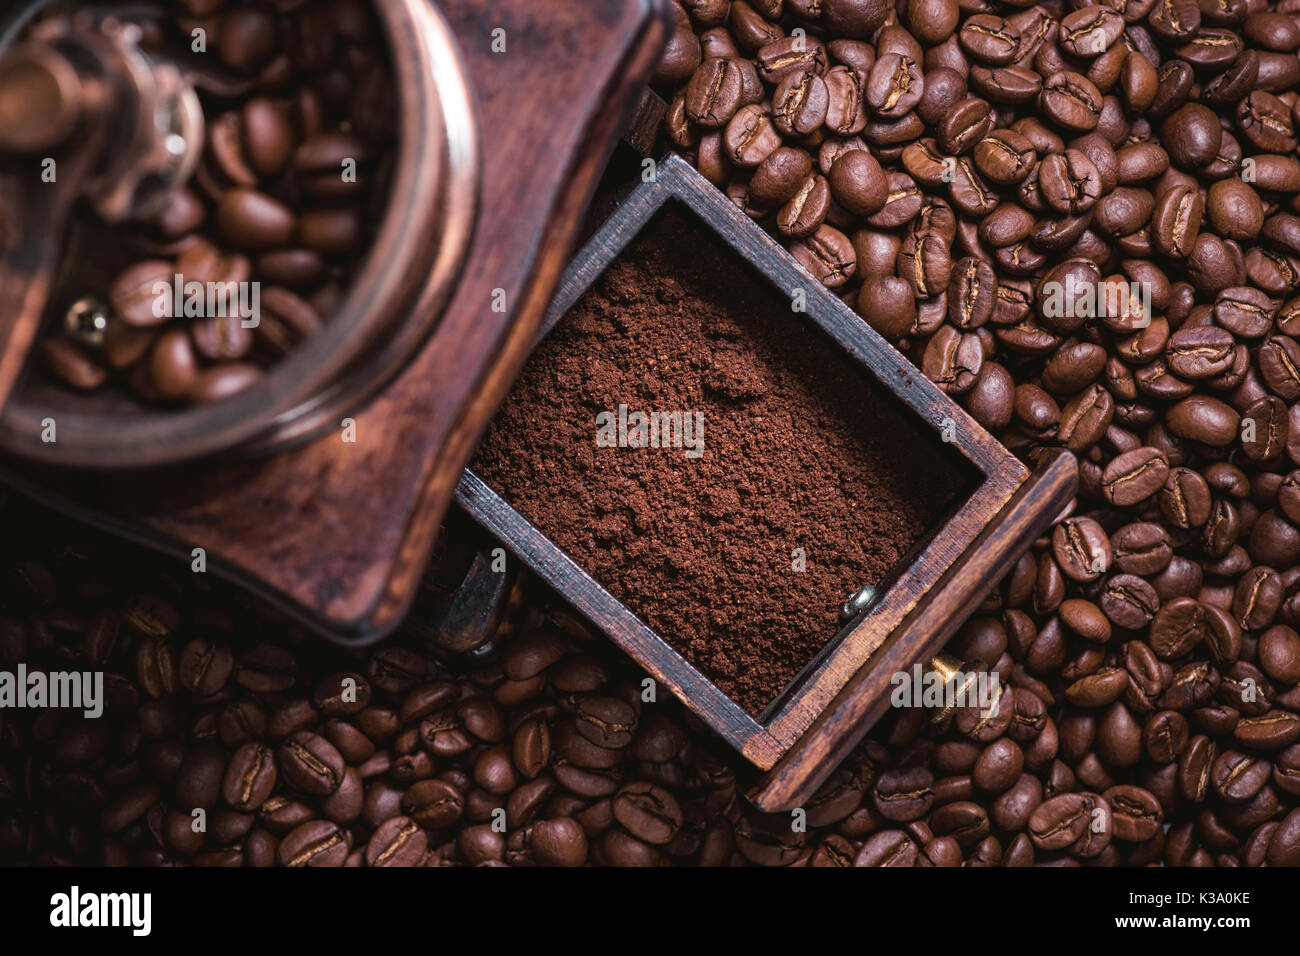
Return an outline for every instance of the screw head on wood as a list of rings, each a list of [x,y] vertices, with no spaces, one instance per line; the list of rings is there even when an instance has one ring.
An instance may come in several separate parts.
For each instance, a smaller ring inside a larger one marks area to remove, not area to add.
[[[876,590],[870,586],[865,586],[851,597],[843,606],[840,616],[841,623],[847,623],[876,602],[877,596]]]
[[[953,700],[974,700],[976,683],[979,675],[973,671],[965,671],[965,663],[945,653],[938,653],[926,665],[926,671],[938,675],[951,694]],[[955,706],[945,706],[936,709],[931,718],[931,723],[936,724],[940,723],[955,711]]]
[[[106,302],[94,296],[86,296],[79,299],[70,306],[64,315],[64,331],[67,336],[83,346],[97,348],[101,346],[110,320],[110,308]]]

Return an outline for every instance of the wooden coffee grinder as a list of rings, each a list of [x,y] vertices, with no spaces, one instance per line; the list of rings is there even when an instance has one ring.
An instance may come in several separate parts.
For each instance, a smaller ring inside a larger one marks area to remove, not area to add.
[[[194,169],[205,133],[196,91],[234,93],[241,81],[186,51],[145,52],[127,4],[60,3],[57,14],[38,0],[3,15],[0,39],[0,479],[61,511],[186,560],[202,548],[209,569],[244,585],[337,642],[370,643],[396,627],[411,604],[440,522],[471,450],[531,349],[594,187],[666,40],[672,22],[662,0],[578,0],[560,5],[501,0],[371,0],[385,36],[397,87],[398,145],[389,203],[373,246],[334,317],[256,384],[219,403],[176,411],[144,409],[119,393],[68,394],[44,381],[29,353],[44,323],[66,321],[96,251],[125,242],[123,225],[148,214]],[[90,207],[89,227],[71,226],[73,208]],[[59,170],[55,186],[41,182],[51,160]]]

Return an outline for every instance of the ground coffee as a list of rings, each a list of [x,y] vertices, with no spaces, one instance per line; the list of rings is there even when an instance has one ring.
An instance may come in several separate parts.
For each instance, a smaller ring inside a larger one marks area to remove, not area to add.
[[[835,634],[841,603],[865,584],[879,585],[905,554],[948,510],[967,483],[960,462],[911,424],[904,410],[821,337],[811,335],[785,301],[699,223],[669,209],[647,228],[547,337],[489,430],[473,467],[490,485],[751,714],[760,712]],[[620,404],[632,412],[702,414],[703,453],[692,458],[683,447],[597,447],[597,415],[617,415]]]

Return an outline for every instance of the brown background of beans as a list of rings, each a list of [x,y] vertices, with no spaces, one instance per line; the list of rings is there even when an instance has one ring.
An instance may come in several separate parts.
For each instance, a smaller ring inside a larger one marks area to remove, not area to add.
[[[487,601],[503,620],[453,653],[429,622],[449,599],[482,540],[455,520],[429,577],[429,596],[403,634],[365,653],[333,650],[186,569],[92,538],[16,501],[4,507],[11,531],[0,544],[0,664],[107,670],[110,702],[103,722],[57,711],[0,713],[0,857],[4,862],[244,865],[660,865],[1294,865],[1300,862],[1300,421],[1292,425],[1300,392],[1300,259],[1295,119],[1300,4],[1140,2],[1113,9],[863,0],[697,0],[684,5],[656,82],[671,100],[666,135],[745,210],[784,239],[812,275],[826,278],[928,374],[1028,461],[1044,446],[1065,445],[1080,457],[1079,499],[988,598],[950,645],[963,660],[993,667],[1006,687],[997,713],[901,711],[887,718],[806,806],[808,830],[746,808],[739,763],[671,700],[642,701],[640,673],[525,575]],[[1095,319],[1045,309],[1041,281],[1087,283],[1151,283],[1154,320],[1141,329],[1129,305]],[[206,835],[188,827],[194,807],[209,810]],[[1253,158],[1254,183],[1234,175]]]
[[[992,667],[1009,687],[1013,715],[983,721],[959,714],[936,729],[911,712],[874,738],[894,747],[877,773],[872,799],[895,789],[885,833],[872,834],[857,859],[924,863],[931,842],[955,835],[962,855],[1011,862],[1295,864],[1300,726],[1300,509],[1290,490],[1300,477],[1300,352],[1300,163],[1297,159],[1300,3],[1283,1],[992,4],[977,0],[754,0],[684,0],[656,85],[669,103],[663,135],[746,213],[775,234],[814,279],[822,281],[1027,462],[1061,445],[1080,457],[1080,494],[952,645],[963,659]],[[1088,313],[1078,289],[1099,290],[1110,307]],[[1138,286],[1150,296],[1150,322],[1142,321]]]

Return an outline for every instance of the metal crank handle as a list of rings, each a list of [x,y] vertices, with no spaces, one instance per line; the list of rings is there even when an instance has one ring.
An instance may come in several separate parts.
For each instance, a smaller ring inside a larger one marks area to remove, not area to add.
[[[0,408],[8,401],[34,346],[59,264],[64,233],[75,204],[84,198],[106,222],[124,222],[146,217],[161,208],[171,191],[190,179],[201,152],[204,132],[202,108],[185,72],[168,60],[147,55],[139,48],[140,30],[133,23],[103,14],[79,13],[34,24],[25,41],[0,50]]]

